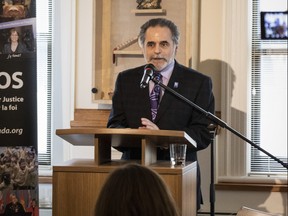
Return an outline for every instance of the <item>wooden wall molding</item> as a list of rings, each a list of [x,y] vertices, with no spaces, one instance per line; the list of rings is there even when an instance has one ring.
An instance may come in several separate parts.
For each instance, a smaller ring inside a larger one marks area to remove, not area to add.
[[[279,192],[287,192],[288,188],[288,186],[286,185],[267,184],[261,183],[258,184],[254,183],[229,183],[225,182],[227,183],[219,183],[215,184],[215,189],[218,190],[227,190],[234,191],[232,190],[241,191],[262,191]]]
[[[73,119],[70,123],[70,127],[72,128],[79,127],[87,127],[106,128],[107,123],[110,112],[110,110],[92,109],[75,109],[74,114],[74,121]]]

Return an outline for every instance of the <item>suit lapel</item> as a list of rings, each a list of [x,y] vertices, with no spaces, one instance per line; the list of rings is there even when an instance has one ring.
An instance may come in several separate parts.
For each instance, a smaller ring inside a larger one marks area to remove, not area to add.
[[[150,117],[150,119],[152,118],[151,111],[150,101],[149,92],[149,87],[144,88],[146,89],[140,89],[141,93],[141,95],[140,93],[142,99],[139,101],[141,101],[140,104],[139,109],[141,109],[140,113],[144,113],[144,114],[143,118],[145,116]],[[148,104],[147,102],[148,100]]]
[[[134,80],[139,80],[139,86],[137,82],[137,91],[139,91],[139,94],[134,94],[139,96],[139,100],[137,102],[137,107],[139,107],[139,113],[145,114],[143,116],[143,117],[152,118],[151,116],[151,112],[149,92],[149,86],[148,86],[145,88],[144,89],[140,88],[140,81],[143,75],[143,70],[139,70],[138,73],[138,77]],[[148,100],[148,104],[147,102]]]

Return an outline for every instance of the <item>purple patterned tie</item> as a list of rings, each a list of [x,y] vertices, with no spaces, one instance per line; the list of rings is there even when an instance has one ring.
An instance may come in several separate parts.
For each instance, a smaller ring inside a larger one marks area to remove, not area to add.
[[[161,89],[160,85],[159,85],[155,83],[153,90],[151,91],[150,98],[151,107],[152,121],[154,121],[156,117],[159,104],[160,101]],[[161,82],[162,80],[162,76],[158,71],[155,76],[156,80]]]

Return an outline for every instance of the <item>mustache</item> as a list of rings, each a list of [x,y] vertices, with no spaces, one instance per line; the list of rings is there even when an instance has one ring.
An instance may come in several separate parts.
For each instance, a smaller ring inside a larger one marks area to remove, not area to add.
[[[167,61],[166,58],[159,56],[154,56],[150,58],[150,61],[155,60],[163,60]]]

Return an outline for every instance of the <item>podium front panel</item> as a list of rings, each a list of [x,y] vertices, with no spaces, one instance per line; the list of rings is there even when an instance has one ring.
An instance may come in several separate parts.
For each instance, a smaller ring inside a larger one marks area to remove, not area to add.
[[[89,215],[93,215],[93,213],[98,195],[109,173],[118,167],[126,163],[140,163],[140,161],[114,161],[100,166],[96,165],[94,160],[86,160],[72,160],[67,162],[63,165],[53,167],[53,216]],[[197,170],[196,162],[192,163],[188,163],[185,167],[171,168],[169,161],[155,163],[149,167],[156,171],[163,179],[172,193],[177,205],[181,211],[183,216],[196,216],[196,168]]]

